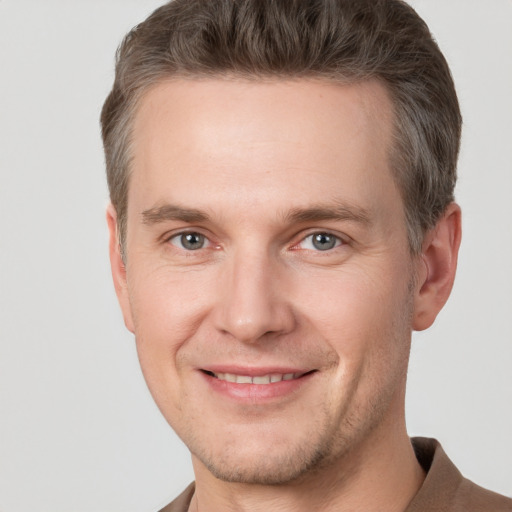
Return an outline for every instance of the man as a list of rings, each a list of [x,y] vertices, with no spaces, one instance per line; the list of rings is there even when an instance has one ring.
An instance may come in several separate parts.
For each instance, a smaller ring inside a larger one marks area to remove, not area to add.
[[[196,481],[164,511],[318,510],[327,511],[512,510],[512,501],[482,489],[462,478],[435,440],[409,439],[405,426],[404,400],[411,331],[429,328],[449,296],[454,279],[461,233],[460,209],[453,201],[461,118],[449,68],[423,22],[409,6],[399,1],[177,0],[162,7],[129,34],[119,49],[115,83],[101,114],[111,201],[107,216],[110,232],[110,255],[115,286],[127,328],[135,334],[141,367],[151,392],[162,413],[191,451]]]

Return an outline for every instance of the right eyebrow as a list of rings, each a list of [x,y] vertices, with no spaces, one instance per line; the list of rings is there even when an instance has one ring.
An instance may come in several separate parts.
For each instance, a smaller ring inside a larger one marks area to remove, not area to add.
[[[165,204],[160,206],[151,208],[142,212],[142,222],[147,225],[152,225],[172,220],[176,220],[190,223],[199,222],[204,222],[209,220],[209,216],[203,211],[196,209],[191,209],[169,204]]]

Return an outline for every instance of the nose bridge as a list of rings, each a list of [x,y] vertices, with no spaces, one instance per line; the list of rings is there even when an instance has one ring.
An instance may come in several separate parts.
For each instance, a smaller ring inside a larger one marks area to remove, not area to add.
[[[228,333],[238,340],[247,343],[257,342],[263,335],[272,333],[276,334],[289,331],[293,324],[293,314],[279,289],[279,264],[267,250],[261,248],[251,250],[241,248],[233,252],[226,265],[222,287],[219,299],[217,315],[218,327],[221,331]]]

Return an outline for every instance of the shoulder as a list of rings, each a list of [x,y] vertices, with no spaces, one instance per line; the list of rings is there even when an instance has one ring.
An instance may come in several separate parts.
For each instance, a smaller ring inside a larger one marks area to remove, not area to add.
[[[512,499],[483,488],[464,478],[456,494],[457,503],[459,508],[456,510],[473,511],[512,512]]]
[[[506,497],[485,489],[464,478],[446,454],[436,439],[418,438],[413,438],[412,443],[419,462],[422,466],[426,473],[425,481],[405,512],[435,511],[442,512],[512,512],[512,499]]]

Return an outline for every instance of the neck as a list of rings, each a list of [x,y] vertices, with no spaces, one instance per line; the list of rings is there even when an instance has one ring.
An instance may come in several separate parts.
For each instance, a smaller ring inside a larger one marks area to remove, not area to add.
[[[405,421],[402,417],[400,423],[383,424],[363,441],[341,457],[325,466],[309,473],[299,480],[284,485],[268,486],[225,482],[217,479],[196,459],[193,460],[196,477],[196,491],[189,510],[194,512],[247,511],[255,512],[273,510],[281,512],[304,512],[314,510],[325,512],[347,512],[352,510],[403,512],[421,486],[425,475],[416,458],[405,428]]]

